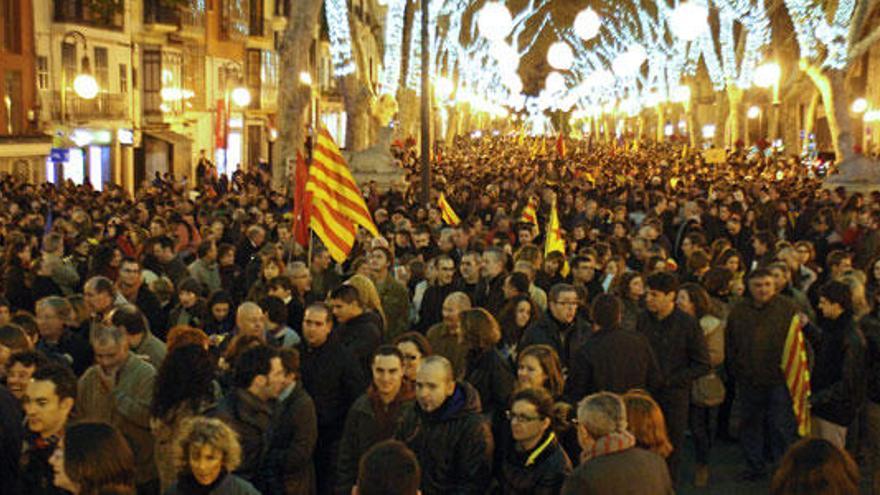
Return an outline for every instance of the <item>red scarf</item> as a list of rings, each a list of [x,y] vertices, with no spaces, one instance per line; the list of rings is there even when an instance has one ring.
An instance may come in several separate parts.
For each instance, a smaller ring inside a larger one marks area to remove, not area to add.
[[[636,442],[635,438],[628,432],[624,431],[622,432],[613,432],[597,439],[593,445],[588,449],[584,450],[581,455],[581,463],[585,463],[594,458],[626,450],[635,446]]]

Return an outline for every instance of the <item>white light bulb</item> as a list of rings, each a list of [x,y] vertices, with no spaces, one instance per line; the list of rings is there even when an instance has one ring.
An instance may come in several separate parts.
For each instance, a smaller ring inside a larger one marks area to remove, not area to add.
[[[594,10],[587,8],[578,13],[575,19],[573,26],[575,34],[585,41],[592,39],[597,35],[601,25],[601,20]]]
[[[864,98],[858,98],[851,104],[851,109],[853,113],[862,113],[866,111],[868,107],[868,101]]]
[[[705,6],[699,5],[693,2],[680,3],[672,12],[669,17],[669,26],[673,33],[678,37],[686,41],[693,41],[703,33],[708,27],[708,11]]]
[[[545,88],[547,92],[551,95],[558,93],[565,90],[566,85],[565,80],[561,73],[554,71],[549,73],[545,81]]]
[[[478,13],[478,26],[480,34],[491,41],[501,41],[509,34],[512,28],[512,16],[506,6],[499,2],[488,2],[484,6]]]
[[[80,74],[73,80],[73,88],[76,94],[81,98],[90,100],[96,97],[100,89],[96,80],[94,77],[88,74]]]
[[[250,104],[251,100],[251,96],[250,92],[247,88],[243,87],[237,87],[232,90],[230,96],[234,104],[239,107],[246,107]]]
[[[547,54],[547,60],[550,66],[559,70],[567,70],[573,65],[574,57],[571,47],[566,43],[559,41],[552,44],[549,48]]]

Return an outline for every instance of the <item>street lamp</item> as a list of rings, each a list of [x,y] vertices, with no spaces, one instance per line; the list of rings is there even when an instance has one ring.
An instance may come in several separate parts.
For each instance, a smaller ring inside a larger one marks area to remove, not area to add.
[[[300,83],[306,86],[311,86],[313,82],[312,79],[311,74],[307,71],[302,71],[299,76],[299,79]]]
[[[670,28],[675,36],[685,41],[693,41],[708,29],[708,9],[691,1],[679,4],[671,13],[668,20]]]
[[[96,80],[91,74],[90,60],[88,56],[88,50],[87,41],[85,37],[81,32],[73,30],[65,33],[62,40],[63,44],[73,44],[75,47],[78,42],[82,42],[84,55],[81,60],[80,71],[75,77],[73,81],[73,88],[76,95],[81,98],[87,100],[95,99],[100,89]],[[61,101],[61,121],[65,122],[67,118],[67,95],[68,77],[66,64],[62,64],[62,85],[60,93]]]
[[[868,101],[864,98],[855,99],[851,105],[851,110],[853,113],[860,114],[864,113],[868,107]]]
[[[761,138],[762,129],[763,125],[763,117],[761,109],[757,106],[750,106],[747,111],[747,118],[751,120],[758,119],[758,127],[757,136],[756,140]]]
[[[233,61],[229,61],[222,66],[225,74],[224,83],[225,88],[228,92],[228,97],[231,102],[240,108],[244,108],[250,105],[251,101],[251,94],[248,88],[247,88],[241,84],[242,73],[243,71],[241,63]],[[238,85],[229,91],[228,87],[228,76],[231,72],[235,72],[238,80]]]
[[[764,88],[772,88],[772,112],[770,116],[769,127],[770,136],[773,141],[779,138],[779,116],[781,103],[779,96],[779,86],[781,75],[781,70],[778,64],[773,62],[769,62],[757,67],[754,72],[753,77],[753,83],[757,86]]]

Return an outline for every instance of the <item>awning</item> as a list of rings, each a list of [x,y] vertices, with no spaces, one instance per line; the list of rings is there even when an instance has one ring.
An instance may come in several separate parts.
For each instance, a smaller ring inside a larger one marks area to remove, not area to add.
[[[42,156],[48,156],[52,147],[52,136],[38,136],[16,137],[2,136],[0,139],[0,157],[11,158]]]

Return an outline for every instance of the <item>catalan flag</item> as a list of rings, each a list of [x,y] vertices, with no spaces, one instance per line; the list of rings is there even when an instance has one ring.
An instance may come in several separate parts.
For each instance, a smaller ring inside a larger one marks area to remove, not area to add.
[[[564,158],[566,154],[566,148],[564,138],[562,133],[560,132],[557,138],[556,143],[556,149],[558,156]]]
[[[312,193],[312,202],[310,226],[322,241],[335,261],[340,262],[344,261],[354,245],[356,229],[359,224],[377,238],[378,230],[373,222],[371,215],[344,159],[341,155],[338,147],[328,132],[322,128],[319,132],[314,152],[313,162],[310,168],[306,191]]]
[[[792,398],[793,410],[798,426],[798,432],[802,437],[810,434],[810,419],[808,403],[811,392],[809,367],[803,330],[805,322],[801,321],[800,316],[795,315],[792,319],[785,342],[781,362],[781,367],[785,378],[786,384]]]
[[[438,205],[441,211],[442,220],[449,225],[456,226],[460,223],[460,219],[446,199],[445,194],[441,192],[438,202]]]
[[[536,211],[537,207],[535,199],[533,196],[530,196],[527,204],[523,209],[521,214],[520,221],[536,225],[538,224]]]
[[[550,252],[558,251],[564,255],[566,254],[565,242],[561,235],[560,224],[558,216],[556,203],[554,199],[551,210],[546,232],[544,252],[545,259]],[[569,263],[565,261],[560,273],[564,277],[568,275],[569,269]]]

